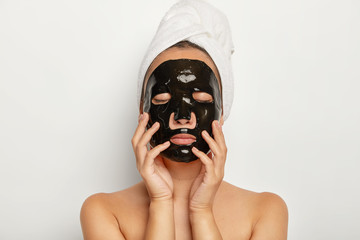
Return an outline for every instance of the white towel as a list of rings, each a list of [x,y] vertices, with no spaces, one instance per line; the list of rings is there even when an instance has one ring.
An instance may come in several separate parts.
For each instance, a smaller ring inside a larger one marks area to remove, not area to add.
[[[153,39],[147,51],[140,67],[138,82],[138,103],[140,103],[141,91],[145,75],[148,68],[156,56],[169,47],[180,41],[187,40],[205,49],[210,55],[218,69],[220,75],[222,86],[223,107],[224,121],[229,115],[233,100],[233,76],[231,62],[231,56],[234,50],[229,24],[225,15],[213,6],[206,2],[201,0],[181,0],[170,8],[163,18]]]

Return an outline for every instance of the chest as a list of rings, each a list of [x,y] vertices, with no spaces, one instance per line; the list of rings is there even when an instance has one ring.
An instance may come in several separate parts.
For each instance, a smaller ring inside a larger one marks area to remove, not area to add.
[[[214,208],[214,215],[217,226],[224,240],[246,240],[250,239],[251,235],[252,222],[246,213],[242,214],[236,211],[232,211],[229,209],[220,209]],[[146,207],[140,207],[130,215],[126,215],[126,221],[121,219],[122,230],[126,239],[136,240],[140,240],[144,239],[146,231],[148,218],[148,211]],[[179,207],[175,207],[174,216],[176,239],[185,240],[192,240],[191,227],[188,211]]]

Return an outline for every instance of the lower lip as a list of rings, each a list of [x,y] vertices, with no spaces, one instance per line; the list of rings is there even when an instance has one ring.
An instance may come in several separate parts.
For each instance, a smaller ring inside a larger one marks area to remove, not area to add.
[[[171,141],[171,142],[177,145],[187,145],[191,144],[196,141],[195,139],[191,138],[173,138],[169,140]]]

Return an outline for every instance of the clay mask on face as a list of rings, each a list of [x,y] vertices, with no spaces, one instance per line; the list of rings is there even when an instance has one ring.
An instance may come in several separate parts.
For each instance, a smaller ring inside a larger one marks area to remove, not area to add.
[[[209,153],[209,147],[205,140],[201,137],[201,133],[204,129],[213,137],[211,125],[214,120],[220,120],[222,108],[220,88],[218,81],[213,71],[203,62],[198,60],[182,59],[177,60],[169,60],[164,62],[157,67],[150,76],[146,86],[143,106],[144,112],[148,112],[150,116],[149,122],[147,127],[149,128],[156,122],[160,122],[160,128],[153,136],[150,142],[152,147],[170,140],[177,134],[181,134],[187,136],[183,134],[190,134],[196,141],[186,145],[172,143],[161,155],[174,161],[183,162],[190,162],[198,158],[191,151],[193,146],[206,153]],[[170,127],[170,116],[173,112],[175,121],[182,119],[191,120],[191,113],[195,114],[196,123],[193,128],[182,128],[181,124],[177,124],[175,129]],[[161,93],[167,93],[172,97],[164,103],[153,103],[153,98]],[[203,101],[194,98],[196,92],[202,92],[208,94],[212,97],[211,100]]]

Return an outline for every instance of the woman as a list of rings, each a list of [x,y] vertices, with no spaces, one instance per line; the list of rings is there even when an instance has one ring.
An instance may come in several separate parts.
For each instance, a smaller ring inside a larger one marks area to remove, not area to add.
[[[229,105],[224,94],[228,92],[227,78],[230,64],[224,60],[220,63],[221,56],[216,55],[210,45],[202,42],[197,33],[193,37],[179,37],[181,41],[164,49],[168,42],[157,48],[152,45],[159,45],[158,37],[162,35],[162,27],[160,26],[143,63],[146,72],[140,74],[141,84],[140,116],[139,123],[132,140],[137,166],[143,181],[125,190],[107,194],[103,193],[92,195],[84,202],[81,212],[81,222],[85,240],[100,239],[250,239],[287,239],[287,209],[283,200],[273,193],[257,193],[238,188],[224,181],[223,176],[227,150],[222,128]],[[215,11],[215,15],[220,13],[206,3],[199,1],[182,1],[168,12],[164,19],[169,20],[169,14],[173,17],[184,12],[189,13],[189,6],[200,11]],[[168,33],[178,29],[164,27]],[[162,25],[167,24],[163,19]],[[151,61],[150,66],[145,62]],[[150,142],[150,149],[146,148]]]

